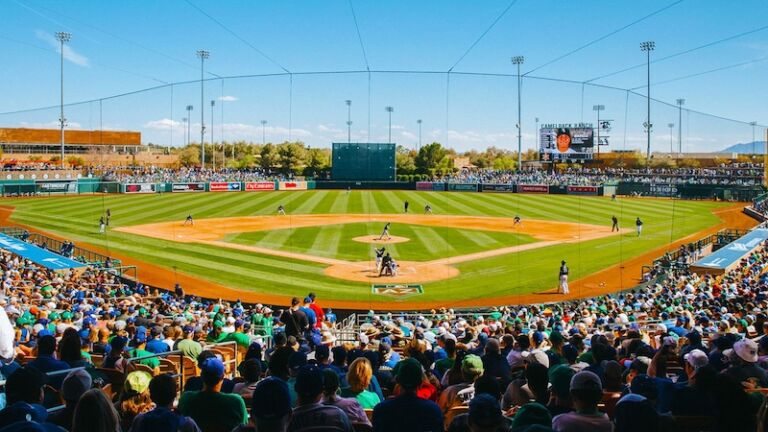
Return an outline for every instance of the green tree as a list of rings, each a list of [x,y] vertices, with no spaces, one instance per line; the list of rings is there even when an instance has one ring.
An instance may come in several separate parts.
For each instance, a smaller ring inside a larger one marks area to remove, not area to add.
[[[302,166],[305,160],[306,150],[302,142],[283,142],[277,146],[277,151],[282,169],[286,172],[296,170]]]
[[[413,174],[416,169],[415,160],[416,154],[417,154],[415,150],[409,150],[402,146],[397,146],[396,153],[396,166],[398,174]]]
[[[275,145],[268,143],[261,147],[259,154],[261,158],[260,160],[260,164],[262,168],[267,169],[272,168],[278,166],[280,160],[280,156],[277,149]],[[246,153],[244,147],[239,145],[241,143],[236,143],[235,146],[236,151],[236,155],[240,153],[238,150],[242,151],[243,157]]]
[[[447,152],[438,142],[434,142],[424,146],[423,145],[415,159],[415,165],[418,171],[422,173],[429,173],[433,170],[437,169],[447,154]]]
[[[196,144],[185,146],[180,152],[179,155],[179,163],[183,166],[187,167],[199,165],[200,163],[200,147]]]

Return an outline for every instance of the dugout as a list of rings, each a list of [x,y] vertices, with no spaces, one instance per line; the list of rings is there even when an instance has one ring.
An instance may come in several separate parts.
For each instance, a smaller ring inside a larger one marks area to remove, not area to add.
[[[396,166],[395,157],[396,145],[391,143],[332,143],[332,165],[331,176],[333,181],[396,181]]]

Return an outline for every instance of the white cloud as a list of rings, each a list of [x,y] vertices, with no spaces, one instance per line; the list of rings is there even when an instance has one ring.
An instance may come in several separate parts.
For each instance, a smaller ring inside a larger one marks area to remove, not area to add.
[[[166,131],[185,127],[186,125],[179,122],[171,119],[163,118],[164,119],[149,121],[142,126],[147,129],[162,131]]]
[[[44,129],[59,129],[61,124],[57,121],[52,121],[50,122],[41,123],[37,122],[20,122],[19,126],[23,128]],[[66,129],[82,129],[82,124],[77,122],[66,122]]]
[[[231,102],[239,100],[237,97],[229,95],[225,95],[218,98],[218,100],[226,102]]]
[[[77,65],[85,67],[90,67],[90,60],[86,57],[74,51],[69,44],[65,44],[64,47],[63,54],[65,59]],[[36,37],[48,44],[58,52],[61,53],[61,43],[51,34],[41,30],[36,30]]]

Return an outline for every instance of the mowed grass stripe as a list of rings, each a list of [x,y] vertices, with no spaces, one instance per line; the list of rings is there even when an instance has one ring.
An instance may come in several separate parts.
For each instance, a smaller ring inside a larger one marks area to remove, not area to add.
[[[343,225],[326,225],[320,227],[319,232],[314,236],[314,240],[308,250],[309,254],[317,254],[322,256],[331,257],[337,256],[339,246],[345,226]]]
[[[308,196],[304,195],[296,196],[301,199],[301,202],[293,202],[293,205],[286,208],[287,212],[291,214],[311,214],[313,211],[329,193],[329,191],[316,191]],[[287,192],[290,193],[298,193],[296,192]]]

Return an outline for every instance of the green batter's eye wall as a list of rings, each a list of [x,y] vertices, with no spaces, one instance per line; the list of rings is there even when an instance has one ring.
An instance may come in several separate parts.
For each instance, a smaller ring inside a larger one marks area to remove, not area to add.
[[[342,180],[367,181],[394,181],[396,177],[396,166],[395,157],[396,145],[389,143],[332,143],[332,179],[338,181]]]

